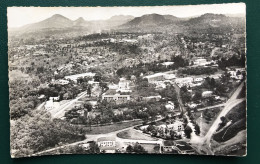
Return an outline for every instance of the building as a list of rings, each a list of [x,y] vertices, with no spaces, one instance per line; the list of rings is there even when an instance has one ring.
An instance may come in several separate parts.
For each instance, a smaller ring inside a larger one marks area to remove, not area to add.
[[[174,62],[163,62],[162,65],[166,66],[166,67],[174,64]]]
[[[174,103],[172,101],[168,101],[168,102],[165,106],[166,109],[170,111],[173,111],[174,109]]]
[[[181,88],[183,86],[189,86],[191,83],[192,85],[193,79],[192,77],[186,77],[184,78],[179,78],[175,79],[175,83]]]
[[[117,88],[116,92],[132,92],[132,91],[129,86],[129,81],[124,78],[120,78],[120,80],[118,84],[118,88]]]
[[[176,75],[174,74],[165,74],[164,77],[167,81],[168,80],[175,79],[176,77]]]
[[[201,59],[197,59],[194,61],[194,65],[204,66],[210,63],[206,61],[208,60],[201,58]]]
[[[143,78],[147,78],[149,83],[152,83],[156,81],[161,81],[165,79],[164,76],[166,75],[163,73],[157,73],[155,74],[146,76]]]
[[[97,143],[99,147],[101,152],[104,151],[107,153],[115,153],[116,147],[116,141],[115,137],[102,137],[97,139]]]
[[[113,95],[109,95],[103,94],[102,96],[102,100],[105,100],[109,102],[109,101],[113,101],[113,100],[117,102],[125,102],[130,100],[130,95],[121,95],[117,93]]]
[[[65,76],[64,78],[67,80],[71,80],[75,82],[77,82],[78,77],[79,78],[83,78],[88,77],[93,78],[95,75],[95,73],[88,72],[88,73],[77,74],[75,75]]]
[[[56,97],[49,97],[49,100],[55,101],[59,101],[60,97],[58,96]]]
[[[59,80],[58,80],[54,83],[57,84],[62,85],[66,85],[70,83],[68,82],[70,81],[61,79]]]
[[[196,77],[198,78],[194,78],[194,82],[202,82],[204,79],[200,77]]]
[[[212,96],[213,92],[214,91],[206,91],[202,92],[202,97],[205,97],[203,98],[208,97]]]
[[[184,129],[183,122],[179,121],[180,120],[175,120],[174,123],[165,125],[166,124],[160,125],[159,124],[159,128],[164,128],[162,129],[169,128],[167,129],[172,130],[178,132],[184,131]]]
[[[142,96],[142,100],[147,101],[153,100],[158,101],[161,99],[161,95],[159,95],[155,96],[143,97]]]

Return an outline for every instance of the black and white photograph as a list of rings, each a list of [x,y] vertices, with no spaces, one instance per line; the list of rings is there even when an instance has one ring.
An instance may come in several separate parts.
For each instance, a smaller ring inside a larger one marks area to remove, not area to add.
[[[246,6],[243,2],[222,4],[178,5],[174,6],[90,7],[85,6],[79,7],[7,7],[8,31],[8,60],[10,123],[10,153],[12,158],[17,158],[48,155],[71,154],[118,154],[122,153],[135,154],[166,154],[175,155],[179,154],[194,155],[241,156],[247,156],[247,142],[246,39]]]

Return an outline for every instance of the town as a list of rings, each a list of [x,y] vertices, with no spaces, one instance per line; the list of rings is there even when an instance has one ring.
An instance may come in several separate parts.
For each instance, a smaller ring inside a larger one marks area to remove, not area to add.
[[[245,150],[246,112],[246,103],[245,35],[243,26],[235,26],[224,32],[179,32],[158,30],[149,32],[145,31],[103,30],[99,32],[80,35],[74,34],[60,34],[59,37],[49,35],[42,37],[30,37],[30,35],[21,38],[15,35],[10,36],[8,45],[9,65],[10,108],[11,126],[15,129],[11,133],[11,139],[16,142],[11,146],[14,156],[24,156],[58,154],[115,153],[151,153],[174,154],[198,154],[219,155],[228,154],[233,155],[237,153],[243,155]],[[227,19],[224,15],[205,14],[197,19]],[[30,138],[23,138],[22,135],[29,133],[31,138],[38,138],[28,148],[19,149],[27,143]],[[237,141],[228,142],[238,136]],[[18,135],[16,131],[21,131]]]

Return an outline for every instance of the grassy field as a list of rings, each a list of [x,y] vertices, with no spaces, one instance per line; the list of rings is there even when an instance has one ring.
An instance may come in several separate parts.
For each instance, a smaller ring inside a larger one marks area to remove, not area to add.
[[[119,123],[115,123],[111,125],[107,125],[94,127],[91,127],[91,129],[86,127],[86,133],[89,134],[104,134],[116,131],[127,128],[133,126],[137,125],[142,123],[141,119],[140,121],[125,122]]]
[[[119,138],[128,139],[143,140],[148,140],[153,141],[158,140],[153,138],[152,138],[144,134],[133,129],[128,129],[130,130],[126,130],[117,134],[117,135]]]

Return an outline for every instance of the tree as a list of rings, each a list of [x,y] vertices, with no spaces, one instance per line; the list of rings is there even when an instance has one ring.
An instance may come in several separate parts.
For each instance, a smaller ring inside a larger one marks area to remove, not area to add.
[[[198,135],[200,134],[200,128],[198,124],[195,124],[195,134]]]
[[[133,147],[134,146],[128,145],[126,149],[126,152],[131,153],[134,151]]]
[[[91,104],[87,102],[88,103],[84,103],[83,107],[86,109],[87,109],[88,112],[91,112],[93,108]]]
[[[100,151],[99,147],[96,142],[92,142],[91,144],[90,142],[89,149],[88,148],[87,153],[93,154],[96,153],[100,153]]]
[[[189,125],[187,125],[184,131],[185,134],[187,138],[191,138],[192,129],[191,128]]]

